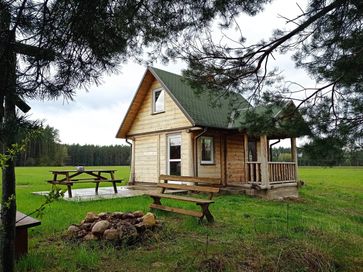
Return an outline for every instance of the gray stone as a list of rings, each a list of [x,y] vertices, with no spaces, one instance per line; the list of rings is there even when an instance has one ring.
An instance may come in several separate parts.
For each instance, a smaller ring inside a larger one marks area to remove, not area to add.
[[[92,229],[92,223],[84,223],[79,227],[82,229],[89,231]]]
[[[103,238],[107,240],[118,240],[119,238],[119,230],[115,229],[109,229],[105,230],[105,231],[103,235]]]
[[[110,223],[106,220],[102,220],[98,222],[92,227],[92,233],[96,235],[102,235],[106,229],[108,229],[110,227]]]
[[[119,239],[128,243],[133,242],[138,237],[138,233],[136,228],[134,225],[130,224],[123,224],[118,226],[119,234]]]
[[[93,233],[89,233],[83,237],[84,240],[89,241],[94,240],[98,240],[97,235],[96,237]]]
[[[67,231],[67,235],[73,237],[77,236],[77,234],[80,230],[80,228],[78,226],[73,225],[69,226],[69,227]]]
[[[106,220],[108,218],[108,214],[104,212],[100,213],[97,215],[99,219],[100,218],[102,220]]]
[[[98,219],[97,215],[96,214],[92,212],[88,212],[84,221],[87,223],[91,223]]]

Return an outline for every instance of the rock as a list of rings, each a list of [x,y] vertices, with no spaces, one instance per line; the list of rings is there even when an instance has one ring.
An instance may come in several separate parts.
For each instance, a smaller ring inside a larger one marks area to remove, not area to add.
[[[135,225],[135,226],[137,230],[139,233],[144,231],[146,228],[146,227],[143,222],[141,222],[136,224]]]
[[[147,227],[151,227],[155,225],[156,223],[156,219],[154,214],[149,212],[142,217],[143,220],[143,224]]]
[[[87,223],[91,223],[95,221],[95,220],[99,218],[97,216],[96,214],[92,212],[88,212],[84,221]]]
[[[116,219],[122,219],[124,213],[122,212],[114,212],[111,214],[111,218]]]
[[[102,220],[106,220],[108,218],[108,214],[103,212],[101,213],[100,213],[97,215],[99,219],[100,218]]]
[[[96,237],[93,233],[89,233],[82,238],[87,241],[96,240],[98,239],[97,236]]]
[[[135,217],[133,213],[125,213],[124,215],[123,213],[122,219],[134,219]]]
[[[78,232],[80,231],[80,228],[78,226],[73,225],[69,226],[69,227],[67,231],[67,235],[71,237],[76,237]]]
[[[119,230],[115,229],[109,229],[105,230],[105,231],[103,235],[103,238],[107,240],[118,240],[119,238]]]
[[[110,227],[110,223],[106,220],[102,220],[98,222],[92,227],[92,233],[96,235],[100,235],[99,236],[103,234],[105,230],[109,228]]]
[[[133,212],[133,214],[135,218],[139,218],[144,216],[144,213],[141,211],[137,211]]]
[[[92,223],[84,223],[79,227],[82,229],[89,231],[91,231],[92,227]]]
[[[122,224],[118,226],[119,234],[119,238],[120,240],[129,244],[130,243],[134,243],[138,236],[138,234],[137,230],[135,226],[131,224]]]

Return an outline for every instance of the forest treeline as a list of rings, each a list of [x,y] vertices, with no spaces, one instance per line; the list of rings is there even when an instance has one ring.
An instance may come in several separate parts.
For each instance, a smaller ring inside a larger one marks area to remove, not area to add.
[[[91,166],[94,165],[129,165],[131,157],[131,149],[129,145],[113,145],[107,146],[87,145],[71,144],[73,145],[61,144],[58,130],[49,126],[41,126],[37,131],[36,136],[31,137],[27,143],[23,151],[19,153],[16,159],[16,166],[54,166],[77,165]]]

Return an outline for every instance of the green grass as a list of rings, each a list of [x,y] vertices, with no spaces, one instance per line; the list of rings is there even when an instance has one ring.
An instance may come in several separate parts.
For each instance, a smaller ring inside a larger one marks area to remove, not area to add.
[[[211,210],[217,222],[213,225],[199,224],[195,218],[162,212],[157,212],[157,216],[165,223],[165,230],[159,240],[142,245],[118,249],[108,246],[97,247],[94,243],[79,245],[64,241],[63,234],[70,224],[79,222],[88,211],[129,211],[140,210],[147,212],[151,200],[147,197],[141,197],[83,202],[68,202],[60,199],[47,207],[41,219],[42,225],[30,229],[30,254],[18,262],[17,267],[19,271],[198,271],[218,271],[217,267],[226,271],[363,271],[363,168],[328,168],[310,167],[300,169],[300,179],[305,180],[305,185],[300,191],[301,200],[297,201],[271,201],[245,196],[217,196]],[[16,168],[17,180],[17,200],[18,210],[28,213],[40,206],[44,197],[32,195],[33,191],[49,190],[51,186],[44,181],[50,178],[49,170],[54,168],[41,167],[27,168]],[[128,167],[117,167],[117,178],[128,179]],[[173,205],[194,208],[194,205],[174,202]]]

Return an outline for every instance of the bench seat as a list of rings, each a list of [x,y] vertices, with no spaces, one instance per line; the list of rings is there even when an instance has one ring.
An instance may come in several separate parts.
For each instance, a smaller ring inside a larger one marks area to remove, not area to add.
[[[57,184],[64,185],[76,183],[94,183],[105,182],[120,183],[124,180],[120,180],[102,179],[74,179],[73,181],[73,179],[69,181],[61,181],[49,180],[46,182],[53,184]]]
[[[155,193],[150,193],[146,195],[148,195],[152,197],[155,197],[169,199],[178,200],[188,202],[198,203],[201,204],[214,203],[214,201],[213,200],[203,199],[191,197],[176,195],[169,194]]]
[[[55,185],[66,185],[67,187],[68,193],[68,197],[71,198],[72,198],[72,188],[73,184],[82,183],[94,183],[96,184],[95,189],[95,194],[98,195],[99,183],[104,182],[108,182],[112,183],[115,195],[117,192],[117,190],[116,183],[120,183],[124,181],[120,179],[93,179],[88,178],[88,179],[73,179],[68,181],[66,180],[47,180],[48,183]]]
[[[216,187],[220,184],[220,179],[214,178],[209,178],[203,177],[203,178],[188,176],[182,176],[160,175],[159,180],[164,181],[157,184],[160,189],[160,193],[148,193],[147,195],[153,198],[154,202],[149,207],[153,209],[157,209],[197,217],[202,221],[205,216],[209,222],[213,222],[215,220],[209,210],[209,205],[215,202],[212,199],[214,193],[218,193],[220,188]],[[194,203],[200,207],[202,211],[197,211],[184,209],[176,207],[172,207],[166,206],[161,204],[161,199],[169,199],[186,202]],[[175,195],[168,193],[166,193],[166,189],[183,190],[190,192],[195,192],[208,193],[210,199],[205,199],[187,196]],[[177,181],[180,183],[168,183],[168,181]]]

